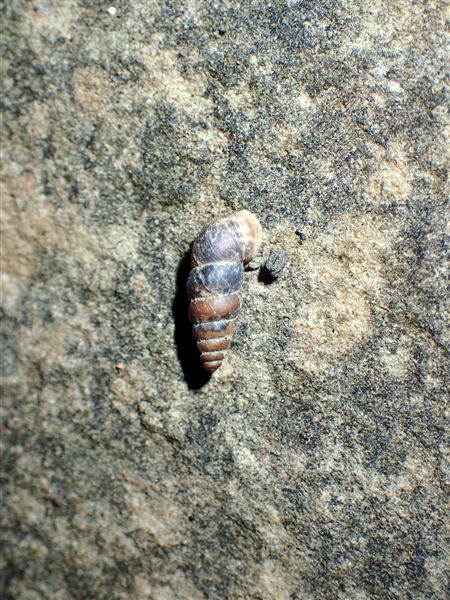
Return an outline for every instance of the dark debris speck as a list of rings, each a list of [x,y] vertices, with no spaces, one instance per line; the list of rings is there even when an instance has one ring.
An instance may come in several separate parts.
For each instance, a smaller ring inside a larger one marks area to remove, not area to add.
[[[267,259],[262,266],[259,275],[259,281],[260,281],[267,285],[272,283],[280,277],[286,266],[288,259],[288,253],[284,251],[276,249],[272,249]]]

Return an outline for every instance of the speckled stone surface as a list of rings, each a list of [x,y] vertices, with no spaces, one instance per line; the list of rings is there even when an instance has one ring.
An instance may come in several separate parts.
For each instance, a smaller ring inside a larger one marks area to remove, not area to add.
[[[2,4],[2,311],[3,426],[2,599],[214,600],[225,599],[295,600],[446,599],[444,415],[448,363],[445,313],[446,99],[445,2],[412,0],[190,1],[11,0]],[[254,211],[265,228],[261,264],[275,251],[287,259],[277,279],[268,285],[254,270],[245,274],[239,326],[224,364],[210,379],[201,373],[186,316],[187,253],[192,240],[206,222],[244,208]]]

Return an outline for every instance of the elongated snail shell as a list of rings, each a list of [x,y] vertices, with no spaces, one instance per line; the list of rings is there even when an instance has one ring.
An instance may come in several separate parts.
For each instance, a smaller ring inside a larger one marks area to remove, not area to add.
[[[262,236],[262,229],[257,217],[247,210],[242,210],[229,217],[217,220],[204,227],[194,242],[192,250],[191,263],[192,268],[187,283],[187,290],[190,301],[189,315],[193,325],[192,329],[200,354],[200,359],[205,370],[211,372],[220,367],[230,344],[234,328],[234,322],[240,307],[240,297],[239,293],[243,280],[243,266],[252,260],[259,250]]]

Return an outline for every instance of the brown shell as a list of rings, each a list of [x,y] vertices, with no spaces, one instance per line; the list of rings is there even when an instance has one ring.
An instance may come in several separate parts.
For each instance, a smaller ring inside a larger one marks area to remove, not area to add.
[[[240,305],[239,291],[242,284],[243,272],[243,265],[248,263],[257,253],[261,244],[262,228],[257,218],[250,211],[242,210],[229,217],[214,221],[203,229],[193,244],[191,263],[192,268],[187,284],[190,301],[189,315],[193,325],[193,334],[197,342],[203,368],[208,371],[213,371],[220,367],[230,344],[234,328],[234,320],[238,313]]]

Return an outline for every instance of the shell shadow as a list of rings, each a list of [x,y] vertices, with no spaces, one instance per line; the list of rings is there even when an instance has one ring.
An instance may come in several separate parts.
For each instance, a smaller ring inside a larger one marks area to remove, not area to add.
[[[172,312],[175,326],[174,335],[174,340],[177,350],[177,356],[182,369],[184,378],[189,388],[195,390],[201,389],[211,378],[211,374],[204,370],[200,361],[199,355],[196,343],[192,335],[192,329],[188,314],[189,301],[186,289],[187,280],[190,272],[190,263],[191,251],[189,250],[183,256],[178,265],[176,280],[176,290],[174,299],[172,305]]]

